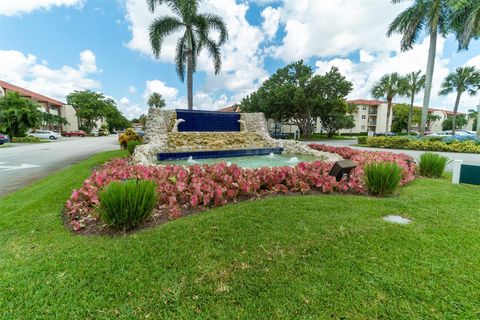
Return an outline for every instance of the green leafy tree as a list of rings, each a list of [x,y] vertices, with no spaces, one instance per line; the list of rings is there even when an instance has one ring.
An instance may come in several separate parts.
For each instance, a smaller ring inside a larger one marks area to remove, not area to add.
[[[468,49],[471,40],[480,38],[480,1],[476,0],[449,0],[449,3],[453,10],[452,26],[455,32],[459,46],[459,50],[464,49]]]
[[[457,68],[455,72],[450,73],[444,80],[442,84],[442,88],[440,92],[441,95],[447,95],[451,93],[456,92],[456,97],[453,114],[452,125],[452,129],[454,135],[455,131],[458,127],[456,125],[456,121],[458,109],[460,102],[461,97],[464,92],[467,92],[468,94],[473,96],[477,94],[480,88],[480,70],[476,69],[476,68],[472,66],[470,67],[461,67]]]
[[[85,129],[89,134],[92,129],[96,127],[96,120],[105,119],[110,116],[113,117],[116,109],[115,102],[111,99],[106,98],[102,93],[98,93],[88,90],[82,91],[75,91],[67,95],[66,99],[68,104],[72,105],[76,112],[77,117],[79,121],[79,126]]]
[[[425,88],[425,83],[426,79],[425,75],[421,75],[421,70],[415,72],[411,72],[404,77],[403,86],[402,90],[404,94],[410,98],[410,107],[408,117],[408,123],[406,129],[409,135],[412,127],[412,120],[414,109],[414,103],[415,97],[419,92]]]
[[[323,127],[329,132],[343,128],[348,128],[352,121],[346,120],[351,118],[346,115],[347,109],[345,102],[345,98],[352,89],[352,85],[339,73],[337,68],[333,68],[326,75],[314,75],[313,69],[302,61],[298,61],[279,69],[255,92],[243,99],[240,106],[242,112],[263,112],[269,118],[280,123],[288,121],[297,125],[302,135],[309,136],[312,132],[315,120],[319,117]]]
[[[457,129],[461,129],[465,127],[468,123],[468,120],[466,116],[462,114],[455,116],[449,116],[443,121],[442,125],[442,129],[445,130],[452,130],[453,134],[455,134],[454,125],[456,130]]]
[[[44,113],[39,109],[41,105],[27,98],[20,97],[19,93],[13,92],[9,92],[4,96],[0,98],[0,130],[9,134],[11,138],[19,135],[23,135],[28,129],[35,128],[41,125]]]
[[[148,103],[149,107],[154,108],[161,108],[165,107],[166,104],[165,101],[160,94],[159,94],[155,92],[149,96]]]
[[[139,120],[138,122],[141,124],[143,129],[145,130],[145,128],[147,120],[147,116],[144,114],[143,114],[139,117],[138,121]]]
[[[413,4],[408,8],[397,16],[388,28],[387,34],[389,37],[397,33],[402,35],[401,46],[401,51],[406,51],[412,49],[414,44],[418,41],[424,31],[430,36],[429,51],[428,55],[424,97],[420,133],[423,137],[427,121],[428,110],[430,99],[436,52],[438,35],[445,37],[450,30],[450,15],[451,9],[447,2],[450,0],[413,0]],[[394,4],[402,2],[402,0],[391,0]]]
[[[371,91],[372,96],[377,99],[387,99],[387,109],[386,126],[385,135],[389,130],[389,126],[390,118],[393,102],[394,97],[402,93],[402,86],[404,88],[403,79],[397,72],[383,75],[379,81],[374,85]]]
[[[59,126],[68,124],[68,122],[65,118],[58,115],[48,113],[44,112],[45,113],[42,113],[42,123],[50,127],[53,126]]]
[[[213,59],[215,74],[219,73],[221,69],[222,57],[220,49],[223,44],[227,41],[228,37],[227,28],[224,21],[220,16],[213,14],[204,14],[198,13],[198,1],[194,0],[147,0],[148,7],[153,14],[156,7],[164,3],[171,9],[175,16],[165,16],[155,19],[150,26],[149,30],[151,47],[152,47],[154,55],[158,58],[161,52],[164,41],[166,37],[180,31],[183,33],[177,42],[175,63],[177,74],[183,83],[185,76],[185,68],[187,75],[188,109],[193,109],[193,74],[196,70],[197,63],[197,59],[202,49],[206,48]],[[219,36],[217,40],[211,37],[211,32],[218,32]]]
[[[125,117],[122,113],[117,107],[114,101],[109,101],[110,106],[108,108],[107,106],[107,111],[105,115],[105,119],[107,123],[108,131],[112,132],[118,129],[123,129],[131,127],[131,122],[127,119]]]

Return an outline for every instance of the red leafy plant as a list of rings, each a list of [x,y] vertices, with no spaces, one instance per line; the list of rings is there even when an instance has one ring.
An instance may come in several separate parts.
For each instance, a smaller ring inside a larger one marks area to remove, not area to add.
[[[178,165],[152,166],[132,165],[125,159],[115,159],[105,164],[93,172],[89,178],[85,180],[81,188],[73,191],[71,196],[66,205],[66,212],[74,230],[78,230],[99,220],[96,209],[99,204],[98,195],[101,189],[113,181],[130,179],[151,180],[157,184],[158,199],[157,210],[171,219],[179,218],[185,211],[193,209],[202,210],[211,207],[219,206],[245,199],[277,194],[298,193],[306,194],[312,191],[322,193],[330,193],[334,192],[345,193],[364,194],[366,189],[364,185],[362,168],[366,163],[390,161],[399,164],[403,170],[402,185],[414,179],[415,165],[410,157],[386,152],[366,152],[354,150],[350,148],[335,148],[319,145],[309,145],[314,149],[324,151],[338,153],[344,158],[354,160],[358,165],[349,178],[337,182],[334,177],[328,176],[333,164],[320,161],[298,163],[295,167],[266,167],[255,169],[245,169],[233,164],[229,166],[224,162],[212,165],[198,165],[186,166]]]

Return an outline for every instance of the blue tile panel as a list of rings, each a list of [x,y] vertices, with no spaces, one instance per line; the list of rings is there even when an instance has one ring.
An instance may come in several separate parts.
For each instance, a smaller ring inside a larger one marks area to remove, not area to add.
[[[183,119],[185,122],[180,123],[178,127],[179,132],[240,132],[240,123],[237,121],[240,120],[240,113],[205,111],[199,111],[176,109],[176,115],[177,119]]]
[[[227,150],[207,151],[197,151],[175,152],[165,152],[157,154],[157,161],[187,160],[191,155],[193,159],[223,158],[226,157],[236,157],[251,156],[268,155],[271,153],[277,154],[281,154],[283,152],[283,148],[260,148],[256,149]]]
[[[471,184],[476,185],[480,185],[480,166],[462,164],[461,167],[460,179],[460,183]]]

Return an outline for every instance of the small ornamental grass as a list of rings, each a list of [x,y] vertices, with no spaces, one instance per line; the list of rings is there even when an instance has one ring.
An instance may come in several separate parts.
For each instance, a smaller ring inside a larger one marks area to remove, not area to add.
[[[156,183],[149,180],[128,180],[110,183],[99,195],[100,205],[98,209],[102,220],[108,225],[115,229],[128,230],[138,225],[143,220],[149,216],[152,212],[157,203]]]
[[[133,140],[134,141],[129,141],[127,144],[127,149],[130,155],[134,155],[133,154],[135,150],[136,146],[141,144],[141,141],[137,141]]]
[[[449,163],[449,159],[447,157],[434,153],[423,153],[420,157],[420,162],[419,167],[420,175],[431,178],[437,178],[441,177],[446,167]]]
[[[402,170],[396,163],[390,162],[382,162],[380,163],[373,163],[367,164],[364,168],[365,177],[365,181],[367,188],[368,192],[373,195],[381,196],[385,196],[393,194],[399,186],[402,178]]]

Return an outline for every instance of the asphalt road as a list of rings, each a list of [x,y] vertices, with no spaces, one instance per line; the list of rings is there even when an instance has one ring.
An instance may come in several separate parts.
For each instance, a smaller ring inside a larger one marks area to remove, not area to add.
[[[17,144],[11,147],[4,148],[0,148],[0,196],[5,195],[44,177],[55,171],[87,158],[92,155],[102,151],[115,150],[119,149],[116,135],[111,135],[107,137],[77,137],[67,138],[65,137],[53,142],[33,144]]]
[[[329,145],[334,146],[346,146],[358,149],[373,151],[384,151],[396,153],[401,153],[409,155],[413,157],[418,162],[421,154],[426,151],[407,150],[399,149],[385,149],[375,148],[357,147],[352,145],[358,144],[356,140],[326,140],[328,141],[308,142],[309,143],[316,143]],[[480,165],[480,154],[462,153],[436,152],[447,157],[451,160],[462,160],[464,164],[476,165]],[[452,163],[450,163],[445,170],[452,171]]]

